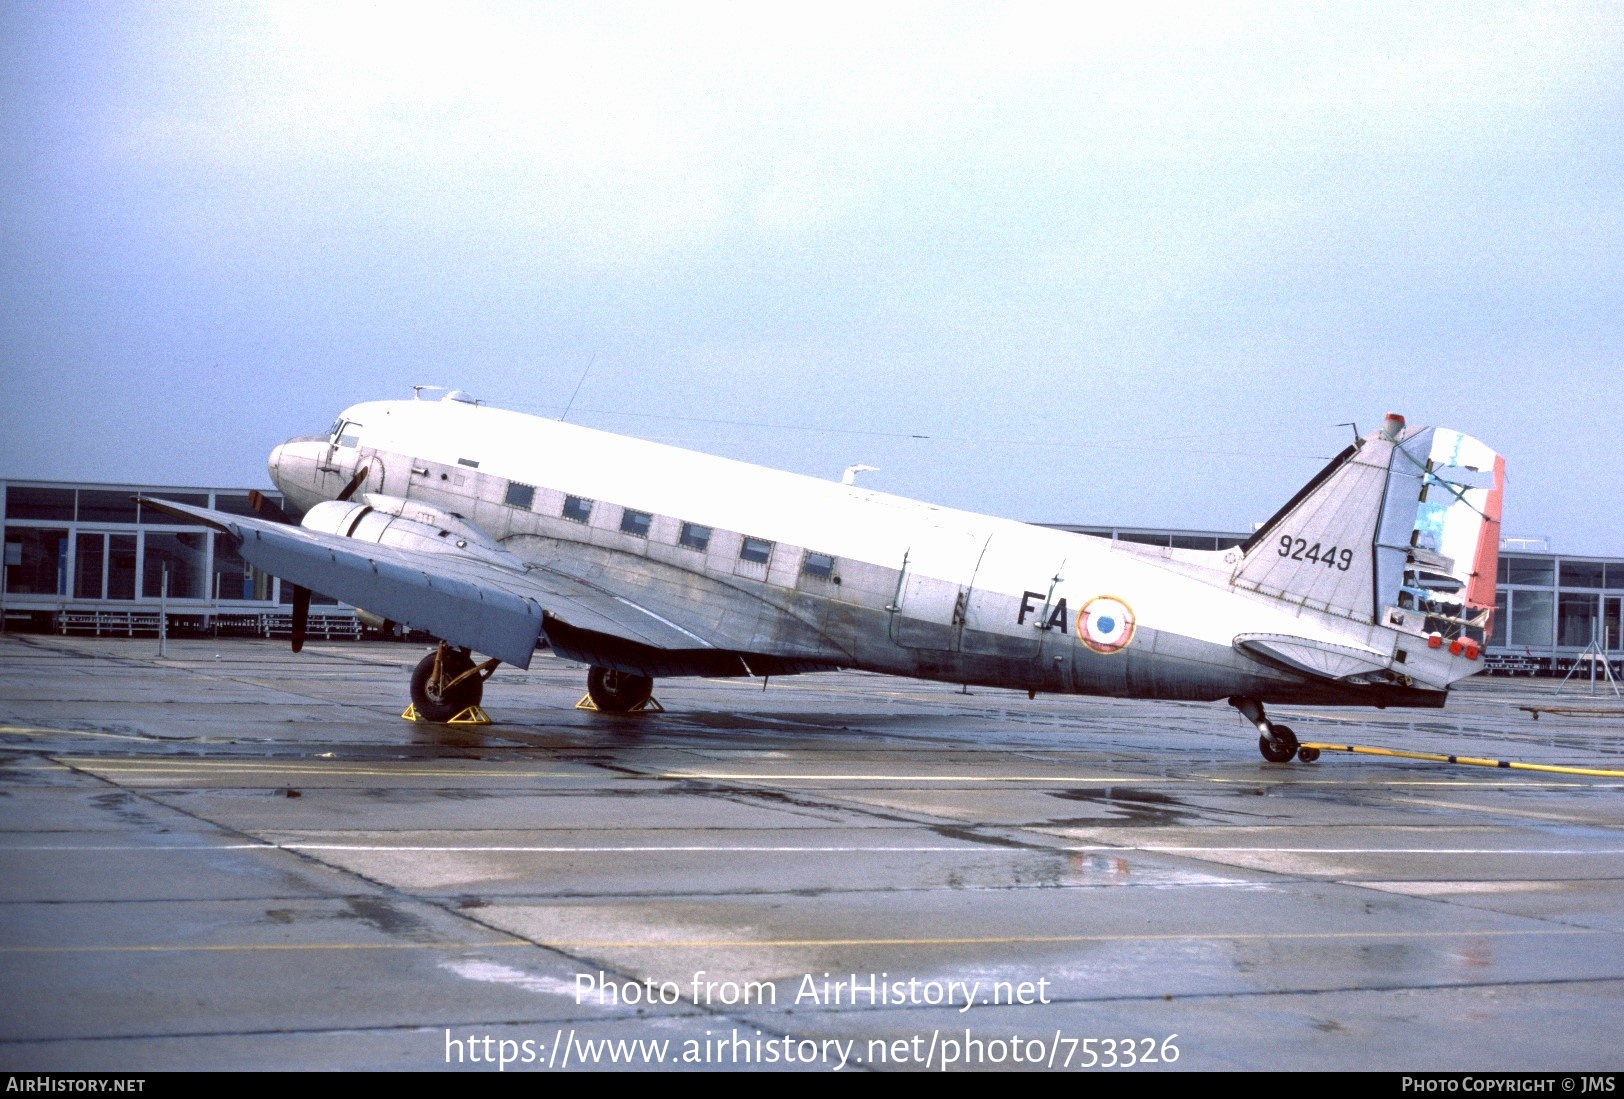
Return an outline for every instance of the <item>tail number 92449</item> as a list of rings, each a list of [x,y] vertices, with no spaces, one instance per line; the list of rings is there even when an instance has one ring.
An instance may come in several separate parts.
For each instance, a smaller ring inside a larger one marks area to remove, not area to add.
[[[1321,543],[1308,544],[1305,539],[1282,535],[1280,539],[1278,552],[1279,556],[1299,561],[1305,561],[1346,572],[1350,568],[1353,557],[1353,550],[1346,548],[1330,547],[1322,548]]]

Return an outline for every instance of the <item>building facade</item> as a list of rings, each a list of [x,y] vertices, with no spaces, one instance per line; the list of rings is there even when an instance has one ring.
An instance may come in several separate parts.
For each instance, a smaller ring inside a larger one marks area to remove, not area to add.
[[[156,632],[160,610],[168,614],[171,630],[287,635],[293,588],[243,562],[229,538],[139,504],[136,495],[150,495],[240,515],[253,515],[248,489],[0,480],[0,519],[4,532],[4,569],[0,579],[0,613],[6,628],[128,635]],[[312,636],[360,636],[354,611],[318,596],[313,599]],[[279,503],[278,493],[264,493]]]

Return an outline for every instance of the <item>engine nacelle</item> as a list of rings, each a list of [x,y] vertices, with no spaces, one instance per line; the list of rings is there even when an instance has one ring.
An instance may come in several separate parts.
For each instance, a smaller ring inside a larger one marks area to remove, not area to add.
[[[462,517],[428,504],[369,492],[359,501],[324,501],[310,508],[300,525],[307,529],[406,550],[460,555],[510,567],[523,569],[522,563],[486,534]]]

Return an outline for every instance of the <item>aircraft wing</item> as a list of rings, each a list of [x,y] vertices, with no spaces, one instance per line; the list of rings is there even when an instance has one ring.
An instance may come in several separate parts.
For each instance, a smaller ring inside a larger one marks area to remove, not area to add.
[[[270,574],[519,667],[528,667],[538,639],[544,637],[562,655],[646,674],[762,674],[839,666],[844,656],[814,630],[796,622],[777,622],[766,601],[732,588],[721,602],[733,602],[737,613],[717,615],[717,599],[694,601],[651,566],[646,575],[624,571],[575,574],[556,557],[545,564],[527,563],[493,544],[461,550],[453,539],[416,547],[384,544],[288,524],[144,497],[142,502],[182,518],[200,522],[235,540],[244,560]],[[763,616],[774,622],[764,635]]]

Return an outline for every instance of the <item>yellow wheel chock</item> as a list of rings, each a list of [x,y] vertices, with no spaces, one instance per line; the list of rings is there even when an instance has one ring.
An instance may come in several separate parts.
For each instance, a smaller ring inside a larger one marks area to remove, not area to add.
[[[624,712],[628,714],[647,713],[661,713],[666,712],[664,707],[652,696],[644,702]],[[575,709],[593,712],[602,712],[591,699],[590,694],[586,694],[574,705]]]
[[[477,705],[473,705],[465,708],[446,721],[447,725],[484,725],[493,724],[492,720],[482,708]],[[426,721],[415,711],[415,705],[411,703],[401,715],[404,720],[415,722]]]

